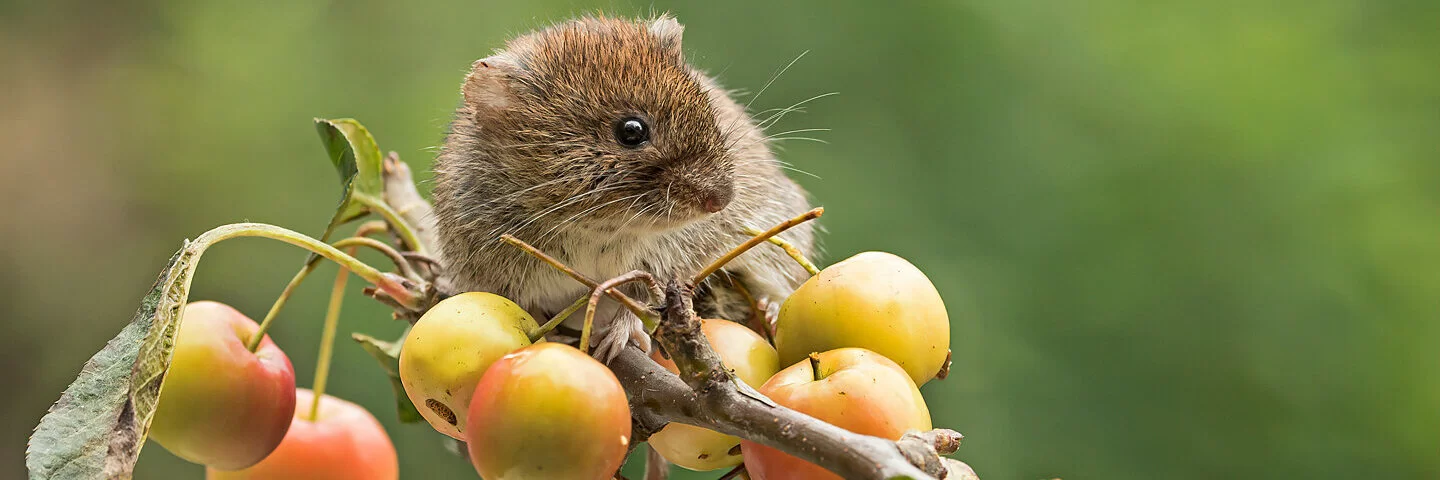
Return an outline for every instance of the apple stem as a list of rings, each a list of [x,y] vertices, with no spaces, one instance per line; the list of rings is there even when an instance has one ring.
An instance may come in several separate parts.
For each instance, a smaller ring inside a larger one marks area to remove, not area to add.
[[[731,480],[737,478],[747,473],[745,465],[743,463],[734,467],[716,480]],[[744,478],[749,478],[748,475]]]
[[[428,254],[425,246],[421,241],[414,228],[406,221],[404,217],[383,200],[368,195],[358,194],[353,198],[382,217],[395,231],[408,248],[422,254]]]
[[[542,338],[575,312],[587,305],[589,299],[589,295],[585,295],[578,298],[570,305],[552,318],[544,324],[526,334],[532,344]]]
[[[272,325],[274,320],[295,290],[303,281],[318,265],[319,256],[311,255],[300,271],[291,279],[274,302],[247,345],[247,349],[252,353],[256,351],[266,333]]]
[[[364,246],[378,251],[388,257],[400,271],[402,275],[413,280],[420,280],[410,264],[409,260],[402,254],[389,245],[375,239],[361,236],[353,236],[355,237],[346,238],[336,242],[332,245],[338,248],[342,248],[356,246]],[[352,248],[348,250],[352,255],[356,249]]]
[[[816,381],[824,380],[824,375],[821,374],[820,359],[818,353],[813,352],[808,355],[808,359],[812,370],[813,379]]]
[[[509,234],[503,234],[500,239],[516,247],[569,276],[573,279],[593,290],[600,284],[596,281],[573,269],[537,248]],[[659,315],[648,307],[628,296],[618,290],[611,289],[606,291],[609,296],[618,301],[643,321],[647,331],[652,331],[659,323]]]
[[[936,379],[943,380],[947,378],[951,370],[952,362],[953,350],[947,348],[947,355],[942,364],[941,368],[936,375]]]
[[[247,345],[247,349],[252,353],[257,350],[264,336],[297,287],[315,270],[321,257],[313,252],[307,259],[305,264],[288,283],[274,302]],[[388,230],[388,226],[385,222],[377,220],[365,223],[358,227],[354,236],[361,237]],[[322,238],[328,237],[328,232]]]
[[[820,217],[824,211],[823,207],[818,207],[779,224],[766,231],[761,232],[717,259],[694,276],[690,282],[695,285],[699,285],[712,274],[722,268],[732,260],[759,244],[766,241],[784,231],[795,226]]]
[[[580,341],[580,350],[588,355],[589,340],[595,313],[602,295],[621,285],[636,281],[643,281],[650,289],[652,297],[657,297],[663,298],[664,292],[660,290],[657,282],[651,274],[640,270],[635,270],[603,282],[595,287],[589,298],[584,319]],[[658,300],[658,298],[652,298],[652,300]]]
[[[343,304],[344,294],[350,272],[342,267],[338,272],[331,293],[324,322],[312,390],[314,394],[308,420],[313,422],[318,419],[320,405],[325,391],[333,355],[334,340],[338,327],[338,321]],[[348,251],[353,254],[357,246],[351,246]]]
[[[754,297],[744,285],[733,276],[725,272],[729,285],[737,291],[751,308],[751,315],[747,320],[751,329],[764,337],[767,343],[774,345],[774,335],[772,329],[769,328],[768,313],[765,305],[759,300]]]
[[[780,248],[812,276],[818,275],[820,271],[799,249],[789,242],[777,236],[773,236],[766,239],[771,243],[776,245]],[[753,236],[763,235],[763,232],[754,227],[746,226],[744,231]]]
[[[195,243],[210,244],[234,238],[245,237],[261,237],[277,240],[303,248],[337,263],[369,282],[383,289],[401,288],[395,275],[388,275],[326,243],[295,231],[272,225],[260,223],[237,223],[217,227],[196,238]]]

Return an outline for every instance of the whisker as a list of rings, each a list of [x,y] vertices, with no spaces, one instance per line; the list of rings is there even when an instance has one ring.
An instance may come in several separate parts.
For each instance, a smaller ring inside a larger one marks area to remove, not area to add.
[[[754,101],[758,99],[774,82],[790,68],[809,53],[809,49],[801,53],[778,72],[770,78],[760,91],[747,102],[744,106],[747,111]]]
[[[757,126],[762,129],[772,126],[789,113],[803,111],[800,107],[812,101],[840,94],[837,92],[830,92],[811,97],[796,103],[788,107],[781,109],[776,113],[759,122]]]
[[[823,144],[831,144],[828,141],[820,139],[809,137],[780,137],[771,139],[771,141],[777,142],[784,141],[793,140],[797,140],[808,141]]]
[[[537,237],[542,244],[560,227],[568,224],[573,220],[580,217],[599,210],[609,205],[639,197],[643,195],[643,193],[624,197],[594,206],[575,214],[557,223],[548,230]]]
[[[771,135],[766,136],[765,139],[773,139],[783,135],[787,135],[796,133],[819,132],[827,132],[832,130],[828,128],[809,128],[807,129],[799,129],[776,133]]]

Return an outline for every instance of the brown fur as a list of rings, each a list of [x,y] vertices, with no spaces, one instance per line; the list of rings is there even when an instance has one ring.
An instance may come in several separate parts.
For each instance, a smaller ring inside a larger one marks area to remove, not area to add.
[[[492,291],[514,300],[540,318],[555,314],[587,291],[583,286],[496,239],[506,232],[532,243],[593,278],[606,279],[636,268],[664,277],[692,274],[747,237],[745,226],[766,228],[809,208],[802,190],[783,174],[756,122],[711,79],[685,63],[681,50],[681,26],[668,16],[643,22],[589,16],[518,37],[494,55],[476,62],[462,87],[464,98],[436,165],[435,214],[450,283],[462,290]],[[777,301],[788,295],[807,275],[778,249],[764,244],[731,263],[726,271],[743,281],[751,293]],[[710,283],[703,313],[739,320],[750,312],[716,276]],[[630,114],[645,118],[651,130],[651,142],[638,149],[625,148],[612,138],[615,121]],[[812,227],[803,225],[786,233],[785,238],[807,253],[813,246]],[[630,316],[607,301],[599,318],[609,321]],[[705,200],[730,199],[717,214],[703,210]],[[611,341],[623,341],[624,335],[610,335]]]

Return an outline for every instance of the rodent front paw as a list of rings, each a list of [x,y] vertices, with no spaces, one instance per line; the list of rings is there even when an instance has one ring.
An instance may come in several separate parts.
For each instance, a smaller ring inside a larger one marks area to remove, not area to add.
[[[603,363],[607,363],[615,358],[625,348],[632,343],[636,345],[643,351],[649,354],[650,342],[650,337],[644,330],[643,322],[637,317],[627,313],[599,331],[591,343],[593,355]]]

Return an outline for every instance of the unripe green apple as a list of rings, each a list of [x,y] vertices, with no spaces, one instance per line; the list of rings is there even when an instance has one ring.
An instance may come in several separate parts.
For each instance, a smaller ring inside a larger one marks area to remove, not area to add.
[[[470,397],[484,372],[495,361],[510,352],[531,344],[528,333],[539,327],[529,313],[506,298],[491,293],[468,292],[445,299],[427,311],[409,332],[401,349],[399,361],[400,377],[407,395],[425,419],[438,431],[454,438],[463,440]]]
[[[739,323],[720,319],[704,319],[702,323],[702,330],[712,348],[720,357],[724,365],[733,371],[736,377],[750,386],[759,388],[779,369],[777,353],[763,337]],[[670,462],[691,470],[706,471],[729,467],[742,463],[742,457],[735,448],[740,442],[739,438],[696,426],[672,422],[649,438],[650,445]],[[673,373],[679,373],[674,363],[657,350],[651,354],[655,361]]]
[[[187,304],[181,315],[182,322],[176,335],[171,366],[163,381],[159,402],[151,424],[150,437],[176,455],[189,461],[224,469],[239,469],[255,464],[272,452],[286,434],[296,403],[294,370],[287,356],[266,335],[253,354],[245,346],[258,330],[256,323],[230,306],[216,302],[201,301]]]
[[[207,469],[206,480],[397,480],[399,476],[397,453],[390,439],[377,419],[361,406],[326,394],[321,401],[318,415],[311,421],[311,415],[314,393],[306,388],[296,391],[297,403],[293,413],[293,422],[280,446],[260,463],[240,471],[219,471],[212,468]]]
[[[776,327],[775,342],[782,366],[804,360],[810,353],[848,347],[866,348],[886,356],[900,365],[917,384],[923,384],[936,376],[948,356],[950,329],[948,314],[936,288],[920,270],[903,258],[884,252],[863,252],[826,268],[800,286],[782,305]]]
[[[858,348],[843,348],[814,355],[816,360],[805,359],[777,373],[758,390],[779,404],[856,433],[897,440],[908,430],[928,431],[932,428],[928,409],[916,385],[906,372],[894,362],[874,352]],[[766,446],[748,441],[741,441],[746,469],[754,480],[804,479],[809,480],[838,480],[842,478],[825,469]]]
[[[559,343],[539,343],[506,355],[491,366],[476,387],[470,402],[466,431],[469,453],[476,470],[485,480],[527,480],[538,479],[607,480],[613,477],[623,460],[631,435],[631,416],[624,390],[612,372],[599,362],[576,349]]]

